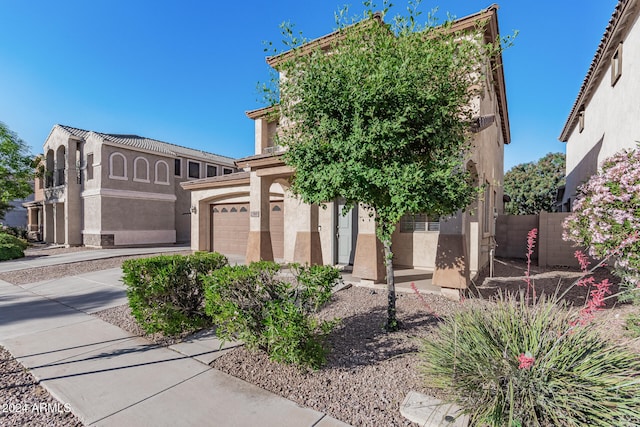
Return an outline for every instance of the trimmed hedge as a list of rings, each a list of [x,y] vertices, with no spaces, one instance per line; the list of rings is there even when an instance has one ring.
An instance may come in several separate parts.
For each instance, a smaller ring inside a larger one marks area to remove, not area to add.
[[[203,311],[204,292],[203,277],[229,264],[227,258],[218,253],[199,252],[192,255],[165,255],[148,258],[127,260],[123,264],[124,282],[127,286],[127,295],[133,316],[147,333],[161,332],[167,335],[173,335],[206,327],[211,325],[211,320]]]
[[[248,348],[265,350],[274,361],[315,368],[320,367],[326,360],[325,338],[338,321],[320,321],[313,314],[331,298],[333,287],[340,277],[339,270],[329,266],[290,266],[293,273],[292,281],[277,277],[281,266],[272,262],[259,262],[244,266],[225,267],[213,272],[206,280],[206,294],[205,309],[217,327],[216,335],[224,340],[242,340]]]
[[[28,245],[25,241],[14,236],[6,233],[0,232],[0,261],[15,259],[24,257],[24,251]]]

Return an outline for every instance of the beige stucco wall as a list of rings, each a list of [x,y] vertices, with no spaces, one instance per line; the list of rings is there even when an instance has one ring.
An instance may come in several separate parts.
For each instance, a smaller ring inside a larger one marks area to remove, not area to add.
[[[615,86],[611,86],[611,70],[607,69],[603,72],[591,98],[585,106],[584,130],[580,133],[579,126],[575,126],[569,135],[566,145],[566,164],[567,184],[565,192],[565,202],[568,198],[575,199],[576,188],[593,173],[603,160],[623,149],[636,149],[640,136],[640,128],[637,124],[640,113],[640,80],[637,75],[640,70],[640,25],[637,17],[623,42],[622,59],[622,73]],[[607,58],[604,63],[608,65],[611,58]],[[590,158],[596,159],[596,166]]]

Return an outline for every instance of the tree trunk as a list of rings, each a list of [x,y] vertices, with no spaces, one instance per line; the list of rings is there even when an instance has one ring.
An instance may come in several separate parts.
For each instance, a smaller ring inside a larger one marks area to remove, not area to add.
[[[395,285],[392,254],[391,249],[391,239],[383,241],[386,270],[386,274],[388,297],[388,309],[387,307],[388,317],[386,326],[386,330],[390,332],[395,331],[399,329],[399,324],[396,317],[396,300]]]

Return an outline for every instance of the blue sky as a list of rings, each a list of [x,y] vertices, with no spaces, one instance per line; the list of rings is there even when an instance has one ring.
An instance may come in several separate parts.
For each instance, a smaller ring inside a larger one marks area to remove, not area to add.
[[[280,42],[279,23],[290,20],[308,38],[320,37],[335,28],[333,13],[345,4],[345,0],[288,0],[228,2],[186,0],[182,1],[64,0],[0,0],[0,119],[30,145],[33,153],[41,153],[44,141],[55,123],[101,132],[135,134],[234,157],[253,155],[253,123],[244,112],[261,106],[256,84],[269,78],[262,41]],[[549,152],[565,151],[558,138],[617,0],[592,0],[530,1],[506,0],[500,3],[499,18],[500,30],[504,35],[519,30],[515,45],[504,53],[505,72],[512,142],[505,150],[505,170],[519,163],[536,160]],[[491,2],[471,0],[423,1],[421,9],[426,12],[437,6],[443,20],[448,12],[460,18],[489,6]],[[406,0],[398,0],[391,14],[404,11]],[[361,2],[353,2],[351,8],[354,13],[362,10]]]

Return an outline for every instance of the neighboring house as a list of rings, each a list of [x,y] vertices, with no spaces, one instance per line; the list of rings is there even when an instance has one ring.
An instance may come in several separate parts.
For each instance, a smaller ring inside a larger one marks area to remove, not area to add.
[[[31,195],[25,199],[18,199],[10,202],[10,208],[6,212],[4,218],[0,220],[0,223],[6,226],[12,227],[23,228],[23,229],[27,227],[27,211],[23,204],[33,200],[33,195]]]
[[[36,180],[36,200],[26,205],[29,211],[29,231],[40,232],[44,242],[66,245],[83,245],[95,247],[164,244],[190,241],[191,208],[190,195],[179,186],[180,182],[232,173],[236,171],[233,159],[135,135],[105,134],[55,124],[44,144],[44,177]]]
[[[353,276],[381,282],[385,279],[382,248],[375,234],[375,226],[367,211],[360,207],[343,216],[340,199],[329,203],[326,208],[303,203],[288,191],[289,181],[295,171],[283,162],[281,148],[273,145],[279,123],[272,113],[273,106],[248,112],[247,116],[255,121],[255,156],[239,159],[235,164],[244,171],[226,176],[207,178],[183,183],[182,187],[191,191],[192,203],[198,214],[192,223],[191,250],[205,250],[246,257],[246,261],[271,260],[317,264],[353,264]],[[401,266],[434,270],[433,284],[454,288],[465,288],[469,278],[487,263],[494,243],[494,217],[503,210],[503,149],[510,139],[504,79],[501,59],[497,57],[488,69],[484,92],[475,102],[478,118],[478,131],[474,136],[472,157],[467,166],[477,178],[477,186],[485,186],[484,193],[467,211],[445,221],[420,215],[407,215],[400,223],[393,237],[394,264]],[[462,30],[474,30],[478,21],[486,21],[484,41],[494,41],[498,36],[497,7],[493,6],[474,15],[458,20],[454,28]],[[266,61],[274,67],[280,57],[269,57]],[[334,33],[310,43],[325,43]]]
[[[640,140],[640,128],[637,123],[640,116],[640,53],[640,27],[638,20],[640,13],[640,0],[620,0],[617,5],[594,57],[559,139],[566,144],[566,183],[563,194],[558,195],[562,211],[571,211],[571,205],[577,195],[577,188],[597,172],[600,163],[620,150],[636,148]]]

